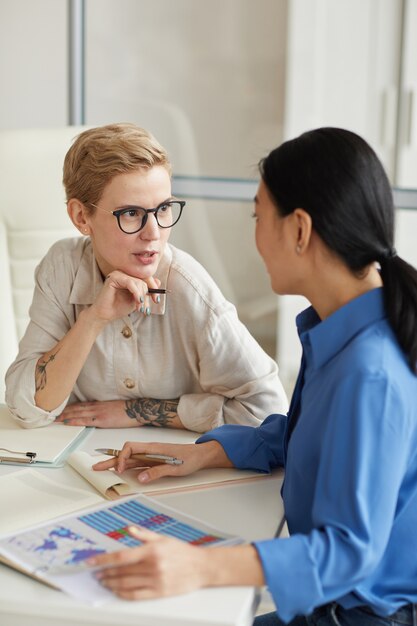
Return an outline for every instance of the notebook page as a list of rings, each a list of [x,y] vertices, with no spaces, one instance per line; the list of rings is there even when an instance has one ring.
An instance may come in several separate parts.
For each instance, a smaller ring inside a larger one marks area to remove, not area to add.
[[[0,515],[0,535],[21,530],[29,526],[40,523],[58,516],[72,513],[86,507],[103,502],[103,498],[98,494],[76,488],[66,486],[48,478],[43,473],[36,470],[27,468],[0,476],[0,500],[2,504],[2,515]]]

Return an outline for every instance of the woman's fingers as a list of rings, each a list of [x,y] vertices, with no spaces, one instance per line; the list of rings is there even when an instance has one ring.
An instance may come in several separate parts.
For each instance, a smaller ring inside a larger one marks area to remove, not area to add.
[[[116,464],[116,457],[112,457],[112,458],[102,461],[96,463],[92,465],[92,469],[96,471],[102,471],[114,468]]]
[[[133,537],[143,542],[155,542],[161,539],[160,535],[143,527],[137,526],[132,525],[127,527],[128,533]]]
[[[153,289],[157,289],[161,286],[161,281],[155,277],[151,277],[145,280],[145,281],[148,288]],[[153,294],[150,296],[155,304],[159,303],[160,301],[160,295],[158,294]]]
[[[147,468],[137,474],[138,481],[142,483],[152,482],[164,477],[184,476],[192,473],[204,466],[204,459],[202,454],[203,448],[194,444],[167,444],[132,442],[126,442],[116,458],[95,464],[93,468],[99,471],[106,469],[113,468],[119,473],[123,473],[126,469],[137,468]],[[148,463],[145,455],[161,455],[177,459],[183,463],[174,464],[157,459],[155,460],[150,457]],[[135,455],[140,455],[141,458],[135,458]]]
[[[147,468],[143,471],[140,472],[137,476],[138,481],[142,483],[146,483],[155,481],[164,477],[175,476],[180,476],[184,475],[179,468],[179,466],[175,466],[167,464],[161,464],[163,465],[152,466]]]
[[[91,468],[96,471],[101,471],[114,468],[118,472],[116,473],[121,473],[117,465],[117,457],[112,457],[112,458],[97,462]],[[141,467],[146,468],[149,466],[144,462],[133,459],[131,459],[127,461],[126,460],[125,469],[131,469]]]
[[[121,472],[125,471],[127,460],[134,458],[134,454],[164,455],[168,457],[173,457],[185,461],[186,456],[191,457],[198,454],[194,444],[168,444],[148,443],[126,442],[118,456],[117,468]],[[175,465],[161,462],[155,466],[152,462],[152,471],[149,477],[153,480],[165,476],[184,475],[196,471],[192,463],[189,464],[185,462]],[[143,463],[137,465],[145,465]]]
[[[147,553],[139,546],[117,551],[100,554],[88,559],[86,562],[90,567],[102,567],[106,568],[98,574],[99,578],[112,576],[123,572],[122,567],[140,563],[147,557]],[[141,542],[160,540],[164,539],[161,536],[148,530],[139,528],[132,525],[127,527],[129,533],[141,532]],[[139,535],[136,533],[135,538],[139,539]]]
[[[134,309],[145,315],[149,315],[150,313],[148,290],[147,282],[135,277],[130,276],[122,272],[115,270],[106,277],[105,288],[121,290],[127,290],[131,295],[134,301]]]
[[[111,294],[112,291],[120,291],[119,296],[114,296],[123,302],[126,307],[129,303],[133,305],[133,309],[146,316],[151,315],[151,300],[156,304],[160,301],[160,294],[149,294],[147,289],[159,289],[161,282],[157,277],[150,277],[143,280],[139,278],[128,275],[118,270],[115,270],[106,276],[103,292],[103,298],[100,299],[103,305],[106,300],[106,294]],[[108,301],[104,307],[113,306]],[[124,296],[120,294],[124,292]]]
[[[61,414],[54,420],[59,423],[63,423],[70,426],[97,426],[96,421],[98,416],[95,401],[90,403],[78,403],[67,406]]]
[[[200,587],[204,581],[201,575],[203,571],[202,565],[205,554],[201,548],[189,545],[185,542],[158,534],[140,527],[128,526],[128,533],[142,543],[140,546],[113,553],[99,555],[87,561],[88,565],[104,568],[94,574],[101,584],[119,596],[129,599],[136,599],[148,597],[159,597],[181,593]]]
[[[109,589],[120,598],[126,600],[134,601],[154,599],[162,596],[157,590],[145,586],[138,589],[131,589],[127,590],[123,589],[117,590]]]
[[[95,316],[100,320],[106,322],[122,317],[136,311],[146,316],[151,315],[151,302],[158,303],[160,296],[159,294],[147,294],[150,288],[157,289],[160,285],[160,280],[154,277],[150,277],[144,280],[135,276],[131,276],[119,270],[114,270],[106,276],[103,287],[97,297],[91,308]]]
[[[108,401],[103,401],[81,402],[67,405],[56,421],[69,425],[85,426],[101,428],[124,428],[136,426],[127,415],[124,409],[124,402],[120,400],[112,400]]]
[[[86,417],[92,417],[95,412],[95,402],[87,402],[85,403],[74,403],[66,406],[60,415],[56,418],[55,422],[66,422],[66,420],[71,420]]]

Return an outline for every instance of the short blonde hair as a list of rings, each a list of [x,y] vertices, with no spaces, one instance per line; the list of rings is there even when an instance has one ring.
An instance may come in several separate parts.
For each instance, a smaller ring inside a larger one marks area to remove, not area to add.
[[[149,169],[155,166],[164,166],[171,176],[171,166],[167,153],[151,133],[131,123],[117,123],[89,129],[78,135],[65,157],[63,169],[63,182],[65,189],[67,201],[73,198],[80,200],[84,204],[89,205],[98,203],[106,186],[116,175],[133,171],[140,168]]]

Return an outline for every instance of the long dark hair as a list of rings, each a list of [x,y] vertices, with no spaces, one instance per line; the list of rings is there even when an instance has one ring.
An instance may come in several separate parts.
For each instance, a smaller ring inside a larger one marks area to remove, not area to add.
[[[373,150],[362,138],[352,132],[337,128],[319,128],[284,143],[269,154],[259,165],[260,173],[280,215],[288,215],[296,208],[303,208],[311,216],[314,229],[323,241],[356,275],[373,262],[379,262],[384,289],[385,305],[389,321],[413,371],[417,374],[417,270],[397,255],[394,246],[394,208],[391,188],[382,164]]]

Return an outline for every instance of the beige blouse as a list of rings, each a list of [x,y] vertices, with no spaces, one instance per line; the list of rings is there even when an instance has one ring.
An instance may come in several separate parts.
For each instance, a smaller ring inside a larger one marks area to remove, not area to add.
[[[257,425],[270,413],[287,411],[287,399],[279,378],[277,365],[261,348],[238,318],[234,306],[224,298],[217,286],[201,265],[186,253],[168,244],[156,275],[170,292],[161,298],[160,304],[151,304],[152,313],[148,318],[136,312],[126,317],[109,323],[98,337],[81,371],[71,394],[61,405],[51,412],[36,407],[34,400],[35,388],[35,367],[39,357],[49,350],[68,332],[82,311],[93,303],[104,282],[95,260],[90,239],[74,238],[60,241],[53,245],[36,270],[34,295],[30,311],[30,323],[20,343],[18,355],[6,374],[6,401],[12,413],[26,428],[50,424],[69,402],[143,398],[168,399],[180,398],[177,412],[185,428],[202,433],[224,423]]]

